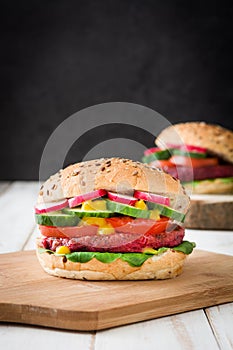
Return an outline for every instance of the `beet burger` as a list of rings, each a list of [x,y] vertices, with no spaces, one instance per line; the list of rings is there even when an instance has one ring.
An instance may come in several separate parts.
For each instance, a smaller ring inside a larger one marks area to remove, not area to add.
[[[159,167],[174,177],[179,178],[186,188],[197,194],[229,194],[233,193],[233,132],[218,125],[210,124],[203,122],[187,122],[173,125],[163,130],[158,136],[155,141],[157,147],[146,150],[144,154],[143,161],[153,167]]]
[[[192,252],[194,244],[184,240],[184,223],[185,215],[189,207],[189,199],[179,181],[159,169],[153,169],[145,164],[126,159],[116,158],[105,158],[78,163],[71,165],[52,176],[41,186],[35,210],[35,216],[41,235],[37,240],[37,256],[41,265],[46,272],[52,275],[75,279],[98,280],[128,280],[163,279],[175,277],[181,273],[186,256]]]

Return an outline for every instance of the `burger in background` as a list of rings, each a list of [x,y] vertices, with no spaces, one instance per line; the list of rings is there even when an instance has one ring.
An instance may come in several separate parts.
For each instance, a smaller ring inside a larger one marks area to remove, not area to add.
[[[179,178],[191,196],[191,209],[186,218],[186,226],[192,228],[229,229],[233,229],[233,220],[232,216],[233,202],[232,198],[233,190],[233,132],[218,125],[208,124],[204,122],[188,122],[174,125],[163,130],[158,136],[155,141],[157,147],[145,151],[143,161],[154,167],[159,167],[174,177]]]

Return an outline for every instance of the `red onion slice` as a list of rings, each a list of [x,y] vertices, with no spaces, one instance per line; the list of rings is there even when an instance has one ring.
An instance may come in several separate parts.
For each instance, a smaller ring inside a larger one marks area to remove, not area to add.
[[[71,208],[75,207],[79,205],[85,201],[89,200],[94,199],[105,196],[107,193],[105,190],[101,189],[100,190],[96,190],[88,193],[76,196],[68,200],[69,206]]]
[[[111,199],[113,201],[128,205],[132,205],[133,206],[137,201],[138,200],[134,197],[127,195],[117,194],[119,193],[108,192],[107,194],[109,199]]]
[[[169,197],[166,197],[155,194],[144,192],[139,191],[135,191],[134,193],[134,197],[138,199],[142,199],[143,200],[152,202],[168,206],[170,206],[170,201]]]
[[[158,147],[152,147],[154,148],[150,148],[144,151],[144,155],[146,155],[144,156],[152,154],[156,152],[160,151],[162,150]]]
[[[172,148],[174,149],[178,149],[188,152],[207,153],[207,149],[199,146],[188,145],[182,144],[183,145],[171,144],[166,144],[167,148],[172,149]]]
[[[63,200],[55,202],[51,202],[38,204],[35,206],[35,213],[38,214],[46,213],[48,212],[60,210],[68,206],[68,200],[66,199]]]

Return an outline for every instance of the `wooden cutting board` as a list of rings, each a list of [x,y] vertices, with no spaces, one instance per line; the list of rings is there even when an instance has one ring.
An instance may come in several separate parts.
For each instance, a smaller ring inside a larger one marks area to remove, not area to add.
[[[97,282],[70,280],[51,276],[44,272],[38,262],[34,251],[29,251],[5,254],[0,255],[0,321],[23,323],[74,330],[83,330],[88,331],[108,328],[178,313],[227,302],[233,301],[233,256],[224,255],[195,250],[192,255],[188,257],[183,274],[174,279],[159,281],[101,281]]]
[[[212,195],[196,194],[191,196],[191,206],[189,211],[186,216],[185,220],[185,224],[186,228],[201,229],[206,229],[229,230],[233,230],[233,195]]]

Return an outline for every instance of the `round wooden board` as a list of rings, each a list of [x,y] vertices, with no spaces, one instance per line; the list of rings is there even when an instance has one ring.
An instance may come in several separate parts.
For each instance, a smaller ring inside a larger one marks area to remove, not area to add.
[[[233,195],[191,195],[191,207],[187,215],[185,220],[185,224],[187,228],[200,229],[204,229],[233,230]]]

